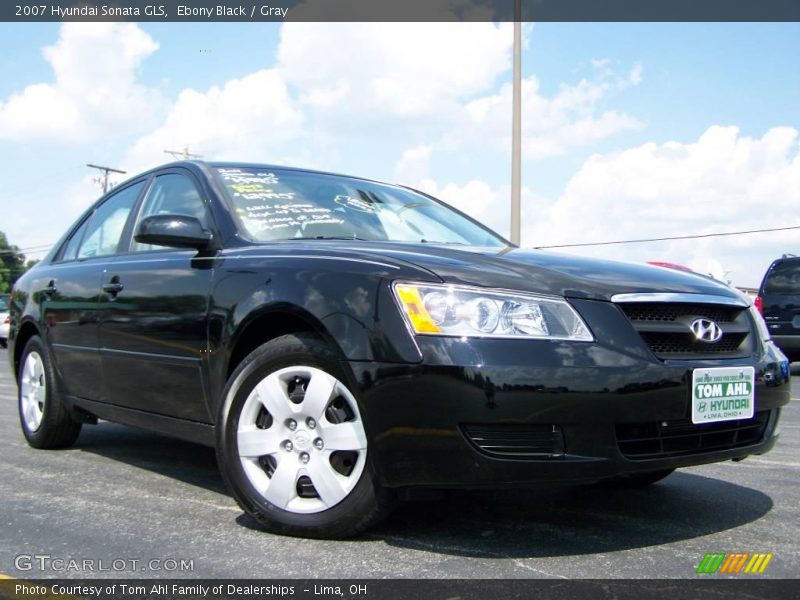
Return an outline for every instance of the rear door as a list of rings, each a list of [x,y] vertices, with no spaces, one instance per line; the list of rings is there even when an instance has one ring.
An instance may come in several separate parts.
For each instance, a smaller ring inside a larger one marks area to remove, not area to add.
[[[107,304],[100,326],[100,346],[108,401],[116,405],[199,422],[211,422],[206,385],[208,310],[209,293],[214,264],[214,255],[201,255],[195,250],[145,245],[130,239],[143,217],[159,214],[180,214],[198,218],[206,229],[214,230],[207,203],[192,175],[182,168],[159,173],[151,182],[138,210],[127,245],[109,266],[103,277],[103,297]]]
[[[772,336],[800,336],[800,258],[790,258],[775,262],[767,273],[762,286],[761,294],[763,305],[763,314]]]

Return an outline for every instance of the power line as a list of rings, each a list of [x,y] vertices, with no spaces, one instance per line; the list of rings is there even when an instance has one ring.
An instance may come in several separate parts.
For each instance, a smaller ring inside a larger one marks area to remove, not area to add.
[[[592,242],[567,244],[536,246],[533,248],[540,249],[592,246],[637,243],[664,241],[693,239],[717,237],[781,231],[794,230],[800,229],[800,226],[791,226],[787,227],[772,228],[727,232],[666,237],[623,240]]]
[[[87,163],[86,166],[92,168],[100,170],[104,172],[104,175],[102,179],[98,178],[94,180],[97,183],[102,185],[104,195],[108,191],[109,185],[109,173],[112,172],[121,174],[125,174],[126,171],[114,168],[103,166],[91,164]]]
[[[53,244],[44,245],[26,248],[20,248],[16,250],[0,250],[0,255],[10,255],[30,253],[38,253],[46,251],[50,249]]]

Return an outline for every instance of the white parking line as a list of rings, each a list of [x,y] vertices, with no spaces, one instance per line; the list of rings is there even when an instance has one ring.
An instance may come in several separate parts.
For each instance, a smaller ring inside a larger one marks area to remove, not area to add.
[[[744,461],[738,464],[745,465],[754,463],[758,464],[779,466],[786,467],[795,467],[800,468],[800,462],[780,461],[764,460],[766,459],[754,458],[751,457]]]

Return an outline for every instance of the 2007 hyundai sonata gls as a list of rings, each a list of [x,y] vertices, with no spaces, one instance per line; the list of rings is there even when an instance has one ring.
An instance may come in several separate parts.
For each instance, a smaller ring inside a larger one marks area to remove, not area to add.
[[[628,485],[652,483],[679,467],[735,459],[768,451],[774,445],[780,408],[789,401],[788,363],[769,339],[760,316],[739,293],[707,278],[656,267],[621,264],[516,248],[491,231],[433,198],[408,189],[356,178],[263,165],[180,162],[149,171],[113,189],[81,217],[45,259],[16,283],[11,305],[10,360],[19,385],[19,411],[24,435],[33,447],[50,448],[74,443],[83,424],[108,419],[215,446],[223,475],[242,508],[274,532],[319,537],[349,536],[365,529],[387,511],[400,488],[513,486],[541,482],[617,481]]]

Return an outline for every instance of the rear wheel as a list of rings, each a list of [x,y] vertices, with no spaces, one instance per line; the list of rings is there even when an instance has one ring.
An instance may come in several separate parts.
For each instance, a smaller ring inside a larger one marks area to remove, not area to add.
[[[345,537],[359,533],[377,521],[390,508],[389,496],[375,482],[368,453],[368,442],[358,402],[346,383],[337,359],[324,343],[311,336],[287,335],[268,342],[251,353],[233,373],[226,388],[218,423],[218,458],[224,478],[242,508],[270,531],[283,534],[327,538]]]
[[[62,402],[57,385],[56,376],[47,351],[40,337],[34,335],[25,346],[18,375],[18,402],[20,421],[23,433],[30,446],[41,449],[48,449],[66,447],[74,443],[81,431],[81,424],[73,420]]]

